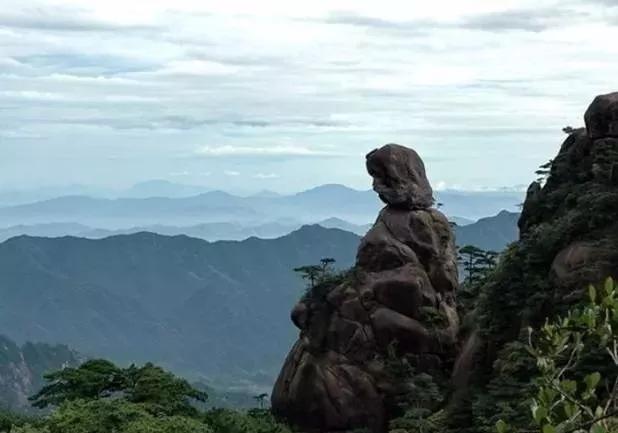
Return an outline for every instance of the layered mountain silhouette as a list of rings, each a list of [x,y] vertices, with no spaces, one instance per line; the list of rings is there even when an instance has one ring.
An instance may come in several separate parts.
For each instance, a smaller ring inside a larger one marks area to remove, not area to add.
[[[0,244],[0,328],[20,344],[27,341],[67,344],[87,356],[106,356],[123,363],[151,361],[164,365],[185,376],[211,383],[213,378],[224,381],[270,384],[295,332],[289,325],[289,309],[303,292],[305,283],[292,270],[301,265],[318,263],[321,257],[334,257],[341,268],[352,265],[360,237],[344,231],[313,226],[306,226],[286,236],[271,240],[251,238],[242,242],[209,242],[184,236],[168,237],[150,233],[143,233],[92,240],[69,237],[50,239],[21,236]]]
[[[171,226],[159,225],[136,227],[114,230],[95,228],[75,223],[55,223],[28,225],[21,225],[0,229],[0,242],[17,236],[24,235],[42,237],[53,237],[72,236],[93,239],[98,239],[112,236],[148,232],[171,236],[184,235],[209,241],[228,240],[243,240],[253,236],[266,239],[280,237],[299,229],[303,224],[293,220],[283,220],[254,226],[229,222],[200,224],[192,226]],[[520,214],[512,212],[502,211],[495,216],[483,218],[476,222],[462,221],[457,218],[453,222],[457,224],[454,230],[457,236],[458,245],[474,245],[483,249],[500,251],[509,243],[517,239],[518,234],[517,223]],[[337,218],[332,217],[316,223],[324,228],[336,228],[363,236],[370,228],[372,224],[356,224]]]
[[[120,362],[155,361],[193,378],[209,381],[218,376],[227,385],[234,378],[248,383],[271,384],[275,373],[295,333],[288,325],[290,308],[303,292],[304,283],[292,270],[297,266],[316,263],[323,257],[335,257],[340,267],[350,267],[361,237],[351,232],[315,225],[303,227],[283,237],[268,240],[253,238],[240,242],[231,241],[211,243],[186,236],[167,236],[144,232],[93,240],[72,237],[46,238],[19,236],[0,244],[0,328],[21,344],[27,341],[67,344],[84,354],[92,356],[109,356]],[[516,237],[517,214],[503,213],[467,226],[455,227],[458,245],[473,244],[482,248],[499,250]],[[323,223],[353,229],[359,234],[364,234],[366,227],[331,218]],[[84,226],[72,225],[61,229],[88,230]]]
[[[26,225],[56,223],[76,223],[93,227],[113,230],[158,225],[186,226],[225,221],[251,227],[284,219],[293,219],[303,223],[313,223],[333,217],[363,225],[372,222],[382,206],[376,196],[369,191],[359,191],[340,185],[324,185],[298,194],[283,196],[268,194],[259,194],[247,197],[236,196],[222,191],[212,191],[190,196],[173,196],[175,188],[167,188],[168,197],[154,196],[145,198],[134,192],[127,192],[128,198],[97,198],[86,195],[71,195],[31,203],[0,207],[0,226]],[[510,191],[486,192],[439,191],[435,195],[442,211],[449,215],[475,220],[482,217],[495,214],[501,210],[514,210],[521,201],[524,193]],[[136,188],[142,193],[150,188],[147,184]],[[152,194],[159,190],[154,188]]]

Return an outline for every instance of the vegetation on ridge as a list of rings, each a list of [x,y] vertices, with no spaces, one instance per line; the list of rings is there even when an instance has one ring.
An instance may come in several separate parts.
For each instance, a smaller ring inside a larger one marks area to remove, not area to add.
[[[7,415],[0,419],[0,431],[15,433],[290,433],[289,429],[275,420],[268,410],[256,409],[245,412],[217,409],[205,411],[200,407],[208,399],[205,393],[193,387],[187,382],[152,364],[120,368],[107,360],[90,360],[76,368],[66,368],[46,375],[47,385],[31,399],[34,405],[40,408],[51,408],[50,414],[36,418],[23,418]]]

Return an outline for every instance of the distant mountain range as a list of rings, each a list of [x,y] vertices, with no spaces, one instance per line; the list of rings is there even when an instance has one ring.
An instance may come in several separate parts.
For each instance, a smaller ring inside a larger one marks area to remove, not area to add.
[[[30,341],[67,344],[87,356],[107,356],[119,362],[154,361],[190,378],[217,386],[220,382],[271,385],[274,375],[297,332],[289,322],[289,311],[303,291],[303,281],[292,271],[295,267],[318,262],[321,257],[335,257],[339,266],[348,267],[353,263],[359,239],[358,235],[335,229],[307,226],[281,238],[269,240],[252,238],[242,242],[209,242],[184,236],[168,237],[150,233],[144,233],[93,240],[68,237],[54,239],[17,237],[0,244],[0,329],[19,343]]]
[[[236,223],[207,223],[184,227],[157,225],[115,230],[98,229],[75,223],[54,223],[25,226],[14,226],[4,229],[0,229],[0,242],[16,236],[24,235],[42,237],[55,237],[72,236],[93,239],[100,239],[112,236],[148,232],[171,236],[184,235],[209,241],[228,240],[242,240],[252,237],[270,239],[283,236],[302,227],[301,222],[284,220],[255,226],[246,226]],[[455,228],[459,244],[464,245],[471,244],[489,250],[501,250],[507,244],[515,240],[518,234],[517,221],[520,214],[506,211],[502,211],[498,215],[481,219],[477,222],[468,223],[457,218],[453,222],[457,224]],[[338,218],[330,218],[316,223],[324,228],[336,228],[362,236],[370,229],[371,224],[354,224]]]
[[[282,196],[269,192],[243,197],[220,191],[205,192],[197,195],[182,196],[180,190],[188,194],[196,192],[195,187],[180,187],[168,183],[166,188],[149,184],[141,184],[124,193],[129,196],[122,198],[98,198],[86,195],[66,196],[31,203],[0,207],[0,226],[31,225],[55,223],[73,223],[110,230],[126,229],[131,227],[166,226],[192,226],[202,224],[224,222],[254,227],[284,220],[293,220],[303,224],[314,223],[331,218],[336,218],[356,224],[363,225],[373,221],[382,204],[373,191],[359,191],[340,185],[324,185],[296,194]],[[437,191],[436,200],[447,215],[472,220],[495,214],[501,210],[514,211],[522,200],[524,193],[511,191],[489,192]],[[140,197],[149,193],[165,192],[169,196]]]
[[[254,237],[270,239],[286,235],[302,227],[302,223],[292,220],[281,220],[254,226],[247,226],[237,223],[207,223],[184,227],[180,226],[174,226],[156,225],[114,230],[95,228],[76,223],[55,223],[13,226],[0,230],[0,243],[15,236],[25,235],[39,237],[57,237],[70,236],[97,239],[118,235],[132,234],[142,232],[148,232],[171,236],[184,235],[209,241],[228,240],[242,240]],[[362,235],[370,228],[372,224],[360,225],[355,224],[336,218],[330,218],[316,223],[324,228],[336,228]]]
[[[87,356],[108,356],[120,363],[154,361],[179,373],[219,388],[230,386],[268,386],[296,334],[289,321],[289,310],[303,291],[303,283],[293,271],[295,267],[318,262],[321,257],[335,257],[340,267],[348,267],[353,263],[360,236],[346,231],[314,225],[303,227],[283,237],[268,240],[253,238],[242,241],[209,242],[186,236],[166,236],[145,232],[93,240],[72,237],[46,238],[19,236],[0,244],[0,329],[20,344],[30,341],[67,344]],[[495,217],[483,219],[471,225],[455,228],[459,245],[473,244],[485,249],[500,250],[517,236],[516,213],[502,212]],[[348,229],[363,233],[369,228],[332,219],[323,224],[346,225]],[[66,228],[80,230],[82,226],[76,225]]]

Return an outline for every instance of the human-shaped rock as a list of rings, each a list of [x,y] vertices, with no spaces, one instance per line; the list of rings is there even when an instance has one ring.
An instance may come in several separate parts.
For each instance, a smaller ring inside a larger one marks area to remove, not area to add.
[[[374,181],[374,188],[386,204],[373,227],[362,240],[354,269],[336,285],[311,292],[300,301],[292,313],[293,322],[300,328],[300,337],[286,360],[273,392],[272,402],[274,412],[305,428],[323,432],[367,427],[374,432],[385,432],[387,419],[396,411],[395,403],[403,385],[389,370],[390,357],[395,347],[398,355],[410,361],[416,372],[448,377],[455,347],[459,323],[454,298],[458,282],[454,237],[448,220],[437,210],[431,208],[433,197],[422,160],[414,150],[398,145],[390,144],[367,154],[367,168]]]

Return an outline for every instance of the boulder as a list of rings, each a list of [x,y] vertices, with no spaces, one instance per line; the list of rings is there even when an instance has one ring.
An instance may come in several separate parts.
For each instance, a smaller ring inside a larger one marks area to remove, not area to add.
[[[387,205],[408,209],[427,209],[433,205],[433,192],[426,175],[424,163],[417,153],[413,150],[396,144],[388,144],[369,153],[366,158],[366,166],[369,173],[373,178],[373,188]]]
[[[401,391],[401,380],[390,369],[393,348],[402,358],[406,356],[417,373],[437,374],[439,369],[453,360],[459,323],[454,298],[458,280],[454,237],[446,217],[431,207],[432,191],[426,177],[423,162],[413,150],[397,145],[389,144],[367,155],[367,169],[374,179],[374,188],[387,205],[380,213],[374,226],[361,241],[352,278],[330,288],[322,298],[306,297],[293,309],[292,320],[301,331],[299,339],[286,360],[273,391],[272,404],[274,413],[305,429],[328,432],[367,428],[376,433],[385,432],[389,415],[397,411],[396,401]],[[451,370],[447,368],[438,382],[447,384]]]
[[[594,140],[606,137],[618,137],[618,92],[597,96],[589,107],[584,116],[587,132],[589,137]]]

